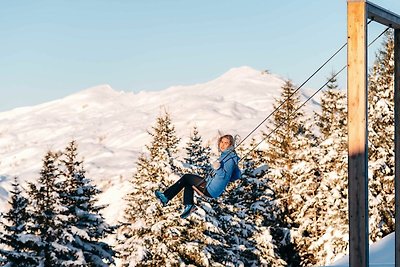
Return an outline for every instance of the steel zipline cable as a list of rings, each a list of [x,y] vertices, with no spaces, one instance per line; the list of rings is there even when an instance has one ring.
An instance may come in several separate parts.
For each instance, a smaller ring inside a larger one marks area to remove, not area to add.
[[[289,118],[290,118],[299,110],[310,100],[319,92],[331,81],[335,79],[341,72],[347,68],[347,64],[341,68],[341,69],[326,82],[316,91],[307,99],[295,110],[291,113],[289,114]],[[247,157],[247,155],[251,153],[253,151],[262,143],[267,139],[280,127],[286,122],[284,121],[279,124],[264,138],[249,151],[239,160],[239,162],[243,159]],[[385,33],[389,30],[389,27],[388,27],[383,31],[372,41],[370,43],[368,46],[369,47]],[[297,92],[300,87],[297,90],[289,96],[286,100],[282,102],[282,104],[270,114],[267,118],[268,118],[274,113],[291,97]],[[341,47],[339,51],[348,44],[346,43]],[[238,144],[235,148],[236,149],[244,140]],[[372,20],[368,22],[369,24]],[[263,123],[266,121],[264,119]],[[249,135],[245,137],[247,138]],[[255,130],[251,131],[254,132]],[[336,52],[335,55],[337,54]],[[261,125],[257,126],[258,127]]]
[[[262,121],[242,140],[238,144],[234,146],[233,150],[228,153],[223,157],[221,161],[222,161],[234,151],[249,137],[262,125],[276,112],[295,94],[313,77],[330,61],[345,47],[347,46],[347,41],[327,60],[311,75],[307,79],[290,95],[279,105]],[[296,110],[289,114],[289,119],[301,108],[319,92],[333,79],[335,79],[343,70],[347,68],[346,64],[342,69],[335,74],[316,91],[301,104]],[[269,134],[258,143],[249,151],[243,156],[239,159],[238,163],[244,159],[262,143],[272,135],[277,129],[283,125],[285,121],[283,121],[274,128]],[[368,46],[370,46],[377,40],[387,31],[390,30],[388,26],[384,31],[379,34],[373,41],[372,40]],[[210,172],[206,174],[206,177],[211,177],[214,171],[215,170],[211,170]],[[374,20],[370,20],[367,25],[373,21]]]
[[[307,99],[295,110],[291,113],[289,114],[288,119],[289,119],[298,111],[310,100],[319,92],[332,80],[336,78],[347,66],[344,66],[343,68],[334,75],[323,85],[316,91]],[[238,161],[240,161],[253,151],[262,143],[267,139],[279,128],[284,124],[285,124],[285,121],[283,121],[275,127],[272,131],[248,152]]]
[[[327,60],[311,75],[290,95],[289,95],[285,101],[284,101],[279,105],[262,121],[242,140],[235,146],[235,150],[238,147],[249,137],[262,125],[277,111],[295,94],[313,77],[332,59],[348,44],[346,43],[340,47],[331,57]]]
[[[312,74],[290,95],[289,95],[285,101],[284,101],[279,105],[262,121],[243,139],[235,146],[235,150],[238,147],[249,137],[262,125],[278,110],[294,95],[312,78],[328,63],[345,47],[347,46],[347,42],[341,46],[337,51],[333,53],[331,57],[330,57]],[[367,23],[368,26],[373,20],[371,18]],[[376,41],[383,33],[381,33],[372,43]]]

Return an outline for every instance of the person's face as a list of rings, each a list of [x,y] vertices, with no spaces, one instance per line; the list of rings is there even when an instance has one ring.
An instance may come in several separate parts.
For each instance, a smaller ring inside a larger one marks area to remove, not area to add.
[[[226,150],[231,145],[229,139],[227,138],[222,138],[219,144],[219,148],[221,152],[222,150],[222,152]]]

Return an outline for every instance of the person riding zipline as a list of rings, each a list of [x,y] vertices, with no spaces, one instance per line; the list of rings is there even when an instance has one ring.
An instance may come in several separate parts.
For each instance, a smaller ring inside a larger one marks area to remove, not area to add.
[[[234,137],[228,134],[221,137],[218,140],[218,149],[221,154],[217,161],[212,164],[214,171],[210,176],[204,178],[194,174],[185,174],[176,182],[163,192],[156,190],[155,194],[157,198],[163,206],[167,205],[169,201],[173,199],[183,188],[184,190],[184,196],[183,200],[184,208],[180,218],[187,218],[195,208],[193,197],[194,195],[194,187],[203,194],[208,197],[217,198],[223,193],[229,183],[241,178],[241,173],[238,167],[239,158],[234,150],[235,146]]]

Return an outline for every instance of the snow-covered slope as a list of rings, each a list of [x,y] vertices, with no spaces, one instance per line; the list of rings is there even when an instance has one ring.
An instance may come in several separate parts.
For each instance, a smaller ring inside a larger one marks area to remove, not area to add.
[[[275,98],[279,97],[283,80],[276,75],[269,74],[247,67],[243,67],[230,70],[220,77],[207,83],[188,86],[175,86],[162,91],[133,93],[115,91],[108,85],[94,87],[58,100],[31,107],[18,108],[7,112],[0,113],[0,210],[4,209],[12,177],[18,176],[22,182],[37,180],[41,166],[41,160],[47,150],[61,150],[73,139],[77,140],[79,147],[79,155],[84,158],[87,173],[103,191],[100,202],[110,204],[104,216],[112,223],[119,219],[123,211],[123,198],[130,189],[129,179],[134,171],[134,164],[139,154],[145,151],[143,146],[149,143],[150,139],[147,133],[155,123],[155,119],[165,110],[171,114],[172,121],[176,128],[178,137],[182,137],[181,146],[185,145],[193,126],[197,126],[204,139],[213,142],[219,131],[238,134],[244,137],[272,111]]]
[[[369,262],[369,266],[380,267],[395,267],[395,233],[391,233],[391,234],[385,237],[377,242],[370,245],[369,252],[370,261]],[[343,267],[349,267],[349,257],[348,255],[338,260],[330,266]]]

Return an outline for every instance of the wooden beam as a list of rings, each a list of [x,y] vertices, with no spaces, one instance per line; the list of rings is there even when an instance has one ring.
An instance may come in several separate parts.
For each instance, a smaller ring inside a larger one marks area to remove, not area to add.
[[[366,1],[359,1],[349,0],[347,4],[348,36],[348,125],[348,146],[349,151],[348,164],[349,228],[349,259],[350,267],[356,267],[368,266],[369,262],[368,227],[368,164],[367,123],[367,14]]]
[[[369,2],[367,2],[367,8],[368,18],[387,26],[396,29],[400,29],[400,16],[377,5],[373,3]]]
[[[396,29],[394,33],[394,100],[395,106],[394,108],[395,112],[394,116],[395,124],[395,188],[395,247],[395,266],[400,266],[400,30]]]

